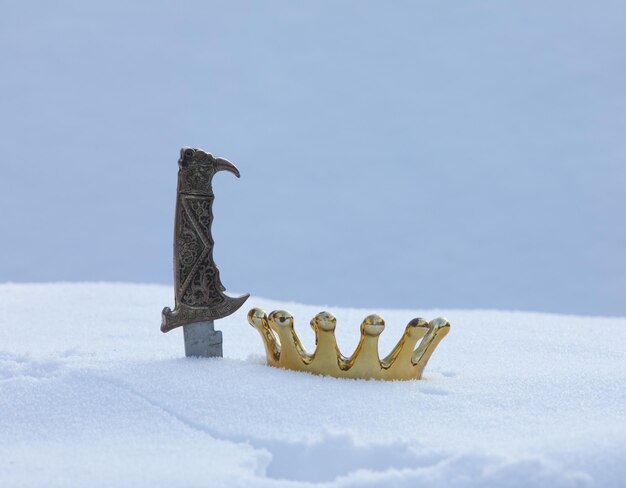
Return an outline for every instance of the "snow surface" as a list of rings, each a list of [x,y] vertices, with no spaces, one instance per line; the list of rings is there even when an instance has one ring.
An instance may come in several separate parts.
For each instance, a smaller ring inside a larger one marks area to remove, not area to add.
[[[218,323],[225,336],[223,360],[184,359],[181,330],[164,335],[159,331],[161,307],[174,304],[170,286],[94,283],[88,284],[0,284],[0,486],[5,487],[217,486],[310,487],[395,486],[622,486],[626,473],[626,319],[475,310],[380,310],[388,325],[380,340],[383,353],[393,346],[409,318],[419,315],[430,318],[444,313],[453,327],[430,361],[423,381],[389,382],[342,380],[268,368],[263,363],[261,340],[244,319],[248,307],[285,308],[294,313],[299,334],[308,348],[314,339],[307,323],[322,307],[251,298],[242,310]],[[370,310],[329,308],[338,317],[337,338],[344,353],[350,353],[358,338],[358,324]]]

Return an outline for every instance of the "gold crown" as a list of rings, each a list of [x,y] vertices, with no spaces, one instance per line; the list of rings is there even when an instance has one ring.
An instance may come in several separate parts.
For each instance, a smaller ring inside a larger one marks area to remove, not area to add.
[[[339,350],[335,337],[336,319],[331,313],[321,312],[312,319],[310,324],[316,335],[316,351],[309,354],[302,345],[294,329],[294,317],[287,311],[273,311],[268,317],[262,309],[252,308],[248,314],[248,321],[261,335],[266,351],[267,362],[270,366],[343,378],[351,378],[393,380],[403,380],[420,379],[427,363],[438,344],[449,333],[450,324],[447,319],[440,317],[428,322],[421,318],[411,320],[399,342],[384,359],[380,359],[378,351],[378,339],[384,328],[384,319],[378,315],[370,315],[364,319],[361,325],[361,337],[354,353],[349,357],[344,357]],[[416,350],[415,345],[422,339]]]

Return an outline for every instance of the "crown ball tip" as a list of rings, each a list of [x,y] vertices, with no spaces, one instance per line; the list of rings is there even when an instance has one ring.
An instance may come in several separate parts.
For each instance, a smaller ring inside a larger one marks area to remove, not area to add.
[[[384,321],[383,317],[377,314],[370,314],[372,315],[368,315],[364,320],[363,323],[369,325],[369,324],[378,325],[384,325]]]
[[[335,316],[331,313],[326,311],[322,311],[315,316],[325,320],[327,320],[336,321],[336,320]]]
[[[270,313],[269,317],[269,321],[278,326],[293,326],[294,319],[292,315],[288,311],[282,310],[277,310]]]
[[[429,326],[429,322],[424,319],[420,317],[418,317],[413,319],[409,322],[407,327],[412,328],[428,328]]]
[[[376,314],[371,314],[364,319],[361,325],[361,332],[366,335],[373,336],[378,336],[383,332],[385,325],[384,319],[380,315]]]
[[[334,315],[329,312],[324,311],[319,313],[312,319],[310,323],[311,327],[315,330],[330,331],[334,331],[336,327],[336,319]]]
[[[434,319],[430,322],[431,328],[432,326],[433,330],[438,331],[445,329],[449,329],[450,327],[450,323],[448,319],[444,317],[439,317]]]
[[[413,338],[418,339],[424,336],[428,332],[430,328],[430,324],[424,319],[419,317],[411,320],[406,327],[405,332],[405,336]]]
[[[264,310],[259,308],[252,308],[248,313],[247,317],[248,323],[254,327],[261,325],[262,321],[267,318],[267,316]]]

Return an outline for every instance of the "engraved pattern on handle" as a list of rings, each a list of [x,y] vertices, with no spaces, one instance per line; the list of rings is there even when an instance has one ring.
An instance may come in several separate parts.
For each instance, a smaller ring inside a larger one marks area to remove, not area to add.
[[[200,150],[191,148],[182,148],[179,163],[174,239],[174,268],[176,305],[173,311],[168,307],[163,310],[161,330],[166,332],[176,327],[194,322],[219,319],[231,314],[241,307],[249,295],[234,298],[224,294],[225,288],[221,282],[219,272],[213,258],[214,243],[211,231],[213,216],[212,208],[214,199],[212,184],[212,178],[218,171],[228,171],[239,177],[239,171],[232,163]]]

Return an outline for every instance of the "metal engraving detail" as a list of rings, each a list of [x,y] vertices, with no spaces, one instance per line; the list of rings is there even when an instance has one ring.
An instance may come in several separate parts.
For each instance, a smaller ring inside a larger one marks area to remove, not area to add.
[[[219,171],[228,171],[239,177],[239,171],[233,164],[222,158],[217,158],[201,150],[183,147],[179,161],[178,183],[174,238],[174,260],[175,294],[176,305],[173,311],[168,307],[163,309],[161,331],[166,332],[182,325],[219,319],[228,316],[240,308],[249,296],[233,297],[224,294],[225,288],[221,282],[218,270],[213,258],[214,243],[211,232],[213,217],[212,208],[214,197],[212,186],[212,178]]]

